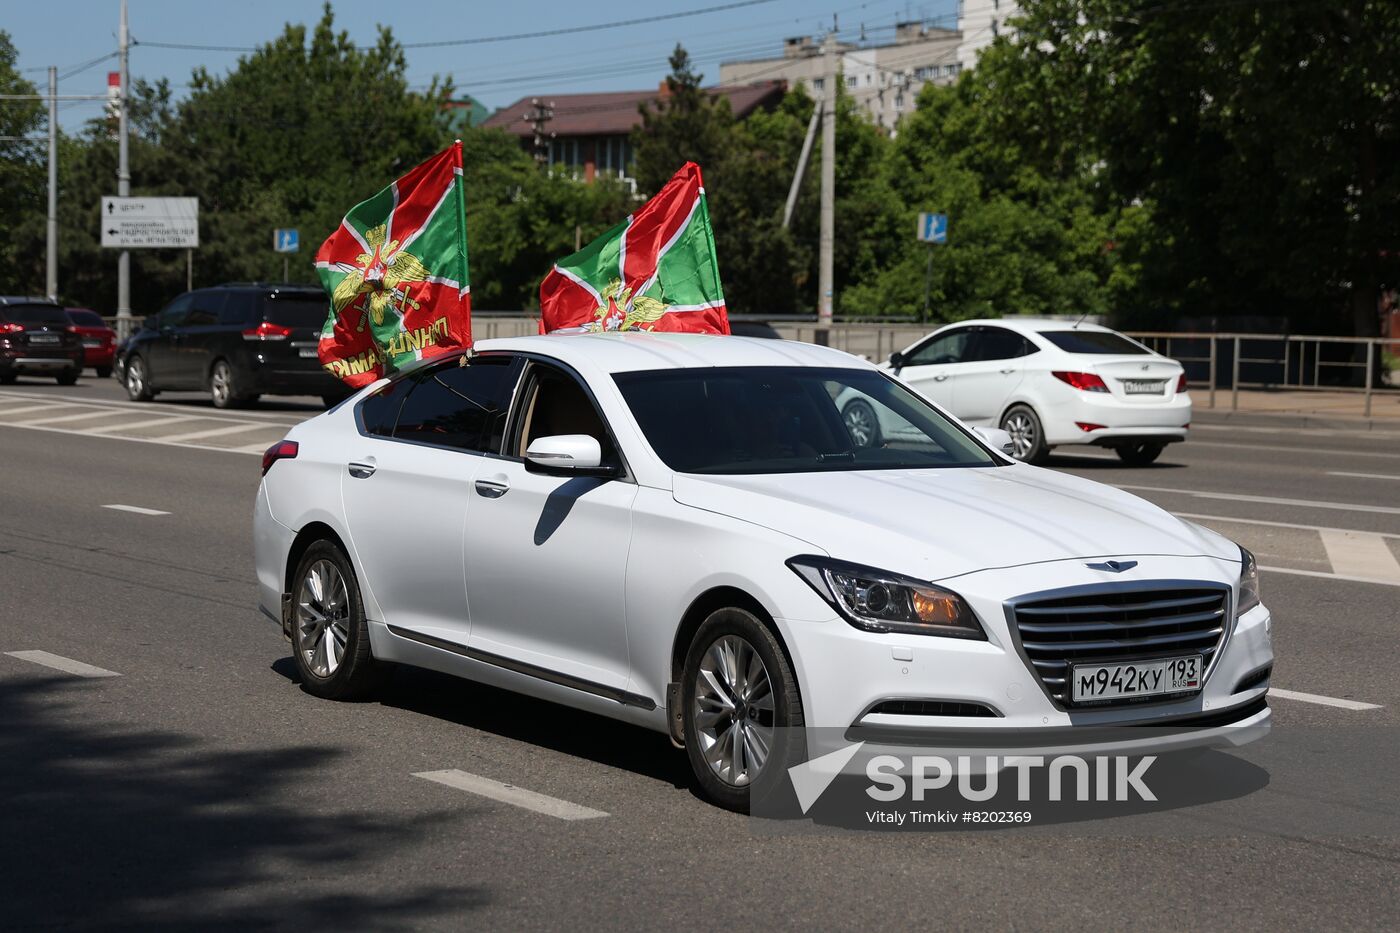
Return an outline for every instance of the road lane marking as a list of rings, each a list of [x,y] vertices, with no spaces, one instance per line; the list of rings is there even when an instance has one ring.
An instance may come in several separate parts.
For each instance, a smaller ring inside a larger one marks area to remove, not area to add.
[[[89,435],[99,435],[129,429],[136,429],[160,425],[173,424],[193,420],[199,416],[187,415],[182,416],[172,415],[134,422],[126,422],[98,427],[81,429],[81,433]]]
[[[0,428],[13,428],[61,434],[73,437],[100,440],[116,440],[120,441],[151,444],[222,453],[245,452],[237,449],[190,443],[170,443],[162,438],[154,438],[107,434],[93,436],[82,430],[11,423],[0,421]]]
[[[265,420],[271,423],[294,424],[321,413],[315,409],[301,412],[244,410],[230,416],[225,410],[202,406],[192,398],[189,403],[171,402],[134,402],[103,399],[82,399],[72,396],[37,393],[19,393],[0,391],[0,404],[18,401],[47,402],[57,405],[80,405],[118,411],[137,410],[150,413],[170,412],[175,413],[199,412],[201,417],[247,420]],[[0,414],[5,414],[4,409],[0,407]]]
[[[97,667],[41,650],[5,651],[6,655],[79,676],[91,678],[118,677],[119,673]]]
[[[58,417],[41,416],[37,418],[24,419],[16,425],[45,425],[93,418],[106,416],[112,413],[104,409],[88,407],[88,410],[77,414],[71,414]],[[57,408],[84,407],[88,406],[76,406],[62,405]],[[6,412],[0,411],[0,415]]]
[[[1335,476],[1361,478],[1393,480],[1400,480],[1400,475],[1383,474],[1379,474],[1359,472],[1333,471],[1327,471],[1327,475]]]
[[[1400,459],[1400,454],[1381,452],[1313,448],[1273,445],[1261,445],[1223,442],[1212,442],[1191,440],[1187,442],[1187,449],[1195,447],[1218,448],[1245,449],[1253,451],[1274,451],[1298,454],[1309,454],[1333,457],[1367,457],[1391,459]]]
[[[208,429],[181,434],[164,436],[160,439],[167,442],[178,443],[188,440],[200,439],[252,430],[278,426],[269,424],[249,423],[239,423],[231,426]]]
[[[152,516],[167,515],[171,514],[170,512],[129,505],[119,504],[108,504],[101,507],[108,509]]]
[[[56,408],[68,407],[63,403],[49,403],[45,404],[24,406],[17,408],[0,409],[0,416],[5,416],[35,411],[50,411]]]
[[[413,776],[549,816],[569,821],[607,817],[608,813],[593,809],[456,769],[415,773]]]
[[[1270,688],[1268,696],[1357,711],[1383,708],[1381,705],[1325,696],[1274,688]]]
[[[1352,532],[1357,529],[1345,529],[1286,522],[1241,518],[1197,513],[1179,512],[1172,512],[1178,517],[1222,522],[1308,530],[1321,532],[1322,531]],[[1369,532],[1388,538],[1400,538],[1399,533]]]
[[[1257,569],[1267,572],[1330,579],[1342,581],[1392,586],[1400,586],[1400,580],[1363,577],[1294,568],[1261,565]]]
[[[1378,506],[1355,503],[1310,500],[1191,490],[1139,485],[1115,484],[1120,489],[1135,491],[1157,492],[1190,497],[1219,500],[1268,504],[1346,511],[1352,511],[1381,514],[1400,514],[1400,507]]]
[[[1364,532],[1342,532],[1326,530],[1318,532],[1334,572],[1353,576],[1400,581],[1400,564],[1382,536]]]

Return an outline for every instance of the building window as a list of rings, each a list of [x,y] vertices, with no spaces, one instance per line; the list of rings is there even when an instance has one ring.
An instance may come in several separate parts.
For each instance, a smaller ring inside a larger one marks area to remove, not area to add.
[[[811,84],[814,91],[822,91],[824,88],[824,78],[813,78]]]
[[[859,80],[859,76],[852,75],[846,77],[846,86],[849,88],[857,87]]]
[[[895,102],[895,107],[896,111],[902,111],[904,106],[904,97],[902,92],[896,95]]]

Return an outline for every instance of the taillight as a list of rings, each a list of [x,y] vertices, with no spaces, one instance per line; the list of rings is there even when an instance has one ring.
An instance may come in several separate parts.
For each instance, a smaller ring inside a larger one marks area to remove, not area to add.
[[[1080,429],[1085,432],[1090,432],[1103,429],[1107,426],[1091,423],[1075,422]]]
[[[265,320],[254,328],[243,330],[242,335],[245,340],[284,340],[291,336],[292,328],[273,323]]]
[[[1052,375],[1076,389],[1082,391],[1108,393],[1108,388],[1101,377],[1093,373],[1062,371],[1053,371]]]
[[[14,323],[0,323],[0,333],[18,333],[23,332],[25,328],[22,324]]]
[[[266,475],[271,466],[281,459],[295,459],[300,448],[298,442],[286,440],[282,440],[268,448],[262,455],[262,475]]]
[[[1183,371],[1179,376],[1176,387],[1176,393],[1178,394],[1186,392],[1188,387],[1188,382],[1186,374]]]
[[[73,325],[69,325],[64,328],[65,332],[76,335],[80,332],[77,327]]]

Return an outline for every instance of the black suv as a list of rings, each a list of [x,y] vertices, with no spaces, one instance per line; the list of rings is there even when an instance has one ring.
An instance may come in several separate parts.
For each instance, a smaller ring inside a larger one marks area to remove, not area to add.
[[[146,401],[162,390],[208,390],[216,408],[234,407],[255,401],[260,395],[318,395],[330,406],[350,393],[345,385],[322,368],[317,353],[319,335],[328,316],[328,302],[323,290],[302,286],[240,283],[195,290],[179,296],[160,312],[145,319],[143,327],[122,345],[116,364],[131,400]]]
[[[19,374],[52,375],[62,386],[75,384],[82,370],[84,355],[81,338],[71,324],[62,306],[43,298],[0,297],[0,384],[13,384]]]

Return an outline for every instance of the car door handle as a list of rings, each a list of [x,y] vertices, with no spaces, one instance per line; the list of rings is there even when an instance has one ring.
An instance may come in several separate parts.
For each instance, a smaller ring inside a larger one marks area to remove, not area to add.
[[[933,381],[938,382],[943,382],[949,378],[949,374],[941,374],[933,376]]]
[[[503,479],[498,480],[492,479],[477,479],[474,484],[477,493],[486,498],[493,499],[502,497],[510,488],[508,483]]]
[[[371,477],[376,471],[377,467],[374,462],[360,461],[358,462],[351,462],[347,464],[347,469],[350,475],[355,478],[364,479]]]
[[[998,371],[1002,374],[1010,374],[1016,372],[1016,368],[1004,368]]]

